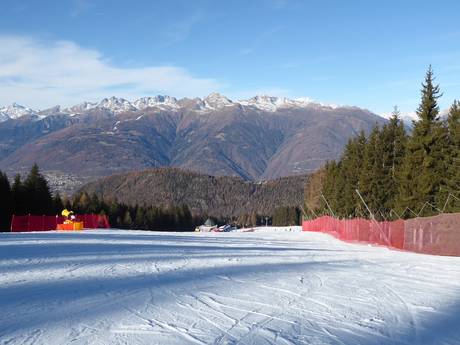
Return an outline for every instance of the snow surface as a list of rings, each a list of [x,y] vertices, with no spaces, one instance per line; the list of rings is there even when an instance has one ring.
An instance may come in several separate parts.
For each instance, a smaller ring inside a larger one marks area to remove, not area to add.
[[[298,228],[280,232],[269,231],[278,229],[260,228],[251,233],[167,233],[132,231],[96,230],[73,233],[0,233],[0,344],[348,344],[460,344],[460,258],[430,256],[389,250],[385,248],[343,243],[325,234],[298,232]]]

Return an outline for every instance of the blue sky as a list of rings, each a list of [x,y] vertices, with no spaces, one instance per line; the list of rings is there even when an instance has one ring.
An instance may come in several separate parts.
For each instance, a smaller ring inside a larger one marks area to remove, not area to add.
[[[215,90],[235,99],[247,98],[257,94],[294,97],[307,97],[326,103],[357,105],[381,114],[390,112],[395,104],[405,113],[413,112],[418,105],[420,85],[428,65],[432,64],[444,95],[440,106],[445,109],[453,100],[460,97],[460,1],[347,1],[335,0],[313,1],[290,0],[240,1],[171,0],[167,1],[100,1],[92,0],[46,1],[2,0],[2,14],[0,22],[0,106],[15,102],[38,108],[44,108],[55,104],[68,105],[113,95],[132,99],[142,96],[164,93],[178,97],[204,96]]]

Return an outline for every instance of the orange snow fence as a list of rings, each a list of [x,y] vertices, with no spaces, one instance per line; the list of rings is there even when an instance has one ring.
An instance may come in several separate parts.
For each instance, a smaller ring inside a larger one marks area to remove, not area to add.
[[[310,231],[328,233],[341,240],[346,241],[354,241],[385,246],[398,249],[422,253],[441,255],[460,256],[460,213],[454,214],[442,214],[437,216],[405,220],[387,221],[379,222],[360,218],[352,219],[338,219],[328,216],[319,217],[313,220],[305,220],[302,225],[303,231]]]
[[[11,232],[45,231],[56,230],[58,224],[63,224],[65,218],[61,216],[39,216],[35,215],[19,216],[13,215],[11,223]],[[84,214],[82,215],[76,215],[75,222],[82,222],[86,229],[103,228],[109,228],[110,226],[107,216],[103,215],[89,214]]]

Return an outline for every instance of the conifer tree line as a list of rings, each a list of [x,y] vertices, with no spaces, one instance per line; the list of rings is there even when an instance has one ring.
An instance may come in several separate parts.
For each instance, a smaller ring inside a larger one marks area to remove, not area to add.
[[[417,120],[413,121],[411,130],[407,132],[396,107],[388,123],[381,126],[376,125],[367,138],[363,131],[348,141],[341,157],[338,161],[330,161],[310,181],[318,186],[307,186],[306,199],[306,207],[309,211],[309,216],[313,217],[324,214],[332,214],[338,218],[371,217],[356,190],[358,190],[375,218],[381,220],[433,215],[442,212],[460,212],[460,102],[454,101],[445,120],[440,118],[438,99],[442,96],[439,85],[435,84],[433,71],[430,65],[422,84],[420,104],[416,112]]]
[[[296,207],[281,207],[274,210],[272,215],[260,215],[255,213],[241,215],[234,219],[216,217],[205,215],[193,215],[187,205],[183,205],[164,207],[158,207],[151,205],[128,205],[112,200],[102,200],[95,194],[90,194],[86,192],[78,193],[71,198],[62,198],[57,192],[53,197],[45,177],[39,172],[39,167],[35,164],[31,169],[27,177],[23,181],[19,174],[15,176],[14,181],[11,185],[6,174],[0,171],[0,231],[8,231],[13,214],[18,216],[31,214],[36,215],[59,215],[64,208],[71,210],[78,214],[98,214],[107,215],[111,226],[115,228],[143,230],[172,231],[192,231],[197,226],[203,224],[208,217],[212,218],[218,225],[227,224],[245,227],[269,225],[283,226],[288,225],[298,225],[300,221],[300,210]]]
[[[53,197],[45,177],[41,174],[36,163],[31,169],[24,181],[18,173],[11,185],[6,174],[0,171],[0,231],[8,231],[10,228],[10,222],[13,214],[20,215],[34,214],[35,215],[54,215],[59,213],[63,210],[62,201],[58,193]]]
[[[73,201],[65,201],[64,204],[68,209],[72,209],[76,214],[100,214],[107,215],[112,228],[143,230],[170,231],[192,231],[198,224],[202,224],[203,220],[201,217],[193,217],[187,205],[173,206],[165,208],[141,205],[131,206],[115,201],[107,201],[99,199],[96,194],[89,194],[85,192],[74,195]]]
[[[80,193],[71,198],[63,198],[57,193],[53,196],[45,178],[40,172],[36,163],[31,169],[27,177],[23,181],[19,174],[15,176],[14,182],[10,185],[7,175],[0,171],[0,231],[9,231],[12,215],[59,215],[64,208],[71,210],[78,214],[103,214],[108,216],[112,227],[129,229],[175,231],[192,231],[197,224],[201,224],[203,220],[192,216],[190,211],[186,205],[180,206],[173,206],[166,208],[160,208],[152,206],[129,206],[113,201],[107,202],[98,198],[96,194]]]

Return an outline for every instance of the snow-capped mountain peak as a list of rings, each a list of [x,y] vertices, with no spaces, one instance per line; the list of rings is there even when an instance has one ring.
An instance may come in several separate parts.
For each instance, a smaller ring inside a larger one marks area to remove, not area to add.
[[[142,110],[149,107],[170,107],[174,108],[178,107],[177,99],[173,97],[164,95],[156,95],[158,96],[150,97],[143,97],[138,99],[133,102],[133,106],[140,110]]]
[[[218,93],[210,93],[203,101],[206,108],[217,109],[219,109],[226,106],[233,105],[232,101],[226,97]]]
[[[257,95],[249,99],[240,101],[240,104],[247,106],[252,106],[261,110],[266,111],[275,112],[278,108],[285,107],[296,106],[301,107],[311,103],[311,100],[306,101],[307,98],[304,99],[292,100],[285,97],[277,97],[265,95]]]
[[[242,100],[238,102],[242,105],[254,107],[264,111],[274,112],[281,108],[294,108],[317,107],[326,107],[334,109],[338,108],[339,106],[332,104],[326,104],[315,101],[312,99],[307,97],[303,97],[292,99],[284,97],[277,97],[265,95],[258,95],[247,100]]]
[[[36,113],[35,111],[27,107],[25,107],[16,103],[14,103],[9,106],[4,107],[0,109],[0,122],[3,117],[4,120],[11,119],[16,119],[26,115],[35,115]]]
[[[88,110],[95,108],[97,105],[97,103],[93,102],[86,102],[86,101],[81,103],[65,109],[62,111],[67,112],[73,114],[77,113],[81,113]]]
[[[116,114],[118,113],[137,110],[130,102],[123,98],[118,98],[113,96],[109,98],[105,98],[97,104],[97,107],[107,109],[111,111]]]

